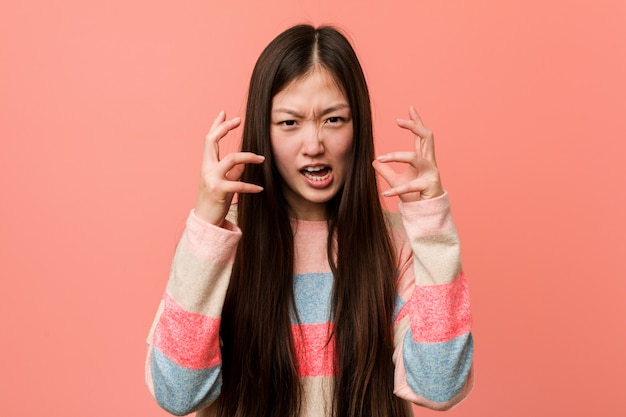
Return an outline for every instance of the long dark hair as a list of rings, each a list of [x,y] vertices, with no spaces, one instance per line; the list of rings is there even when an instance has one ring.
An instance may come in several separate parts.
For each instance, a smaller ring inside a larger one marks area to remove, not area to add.
[[[283,32],[268,45],[259,58],[251,77],[243,136],[242,149],[267,156],[263,165],[247,165],[241,180],[264,186],[264,192],[239,195],[238,223],[242,233],[223,310],[221,327],[223,384],[219,402],[219,415],[225,417],[298,416],[302,393],[292,334],[290,318],[295,310],[293,287],[294,265],[294,244],[288,204],[282,192],[283,181],[275,167],[269,138],[272,98],[289,83],[320,65],[332,74],[345,94],[351,109],[354,135],[344,188],[327,204],[328,240],[328,257],[334,277],[332,301],[333,333],[336,354],[332,414],[338,417],[374,416],[387,417],[407,415],[406,405],[393,394],[392,331],[396,269],[394,253],[378,195],[375,174],[371,164],[374,154],[370,101],[364,74],[354,51],[346,37],[334,28],[297,25]]]

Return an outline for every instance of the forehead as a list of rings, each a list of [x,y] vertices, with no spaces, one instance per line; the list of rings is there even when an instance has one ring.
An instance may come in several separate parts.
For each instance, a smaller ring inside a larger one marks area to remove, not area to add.
[[[274,108],[279,104],[284,104],[288,102],[292,104],[305,103],[312,104],[319,101],[339,101],[347,104],[347,100],[342,87],[336,78],[328,70],[321,66],[315,66],[312,70],[290,82],[273,97],[272,103]]]

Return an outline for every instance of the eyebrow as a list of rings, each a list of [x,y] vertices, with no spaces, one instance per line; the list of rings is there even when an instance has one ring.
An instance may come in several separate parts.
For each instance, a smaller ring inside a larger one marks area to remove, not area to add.
[[[340,103],[335,105],[334,105],[323,110],[318,116],[323,116],[329,114],[333,112],[347,108],[349,109],[351,107],[345,103]],[[296,110],[284,107],[278,107],[280,108],[273,109],[271,113],[286,113],[300,118],[304,118],[304,116]]]

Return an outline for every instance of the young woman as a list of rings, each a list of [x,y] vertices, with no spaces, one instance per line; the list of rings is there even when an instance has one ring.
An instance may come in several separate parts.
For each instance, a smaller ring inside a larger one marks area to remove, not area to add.
[[[407,120],[398,120],[399,127],[414,133],[414,145],[412,150],[374,157],[370,103],[366,83],[358,60],[347,39],[334,28],[299,25],[284,31],[265,48],[252,73],[243,134],[242,151],[220,157],[218,142],[241,123],[240,118],[228,119],[221,111],[207,134],[197,201],[174,257],[170,279],[148,340],[147,384],[161,407],[180,416],[197,410],[197,416],[338,416],[412,416],[411,402],[434,409],[448,409],[463,399],[472,388],[472,345],[467,285],[461,269],[458,239],[451,217],[448,197],[441,184],[435,160],[433,138],[411,106]],[[374,172],[378,172],[392,187],[384,195],[397,195],[401,200],[399,215],[382,212]],[[406,170],[397,174],[388,162],[404,163]],[[238,194],[238,204],[231,204],[234,194]]]

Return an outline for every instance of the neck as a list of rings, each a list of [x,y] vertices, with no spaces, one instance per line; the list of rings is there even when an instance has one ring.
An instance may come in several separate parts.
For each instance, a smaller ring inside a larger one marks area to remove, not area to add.
[[[309,221],[323,221],[327,220],[326,207],[325,203],[304,208],[302,207],[294,208],[296,207],[289,207],[289,213],[290,217],[296,220]]]

